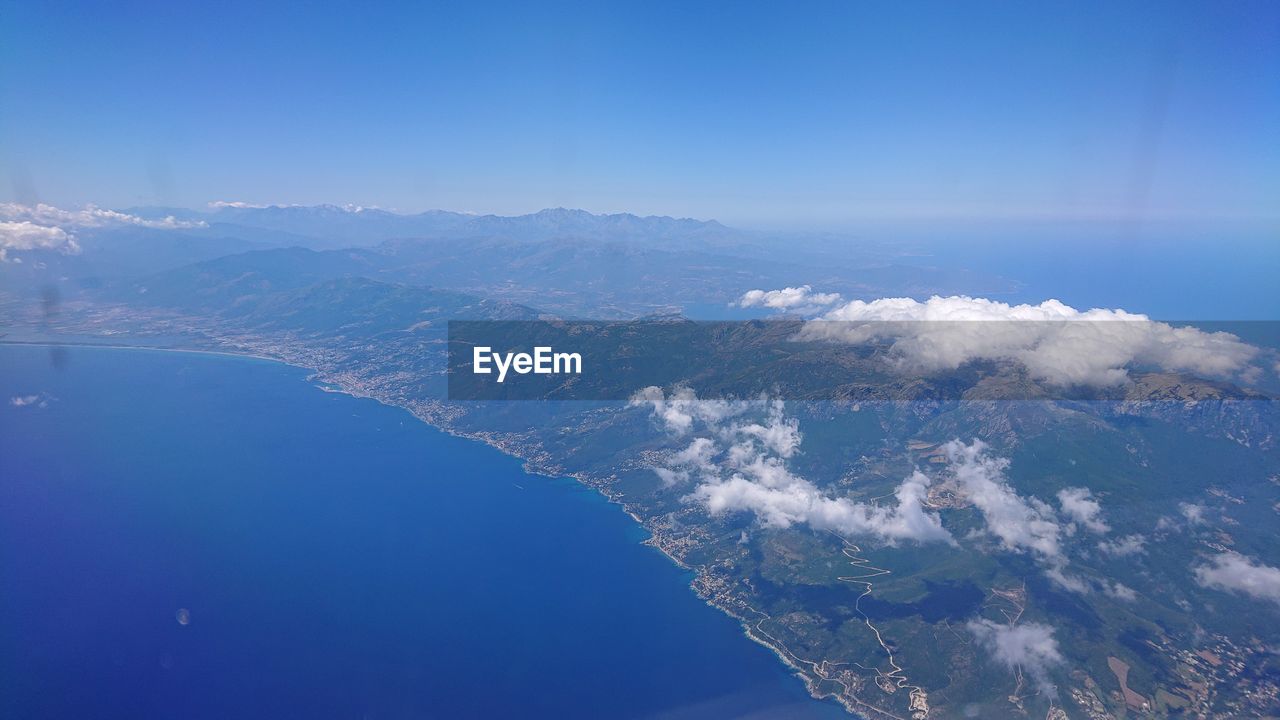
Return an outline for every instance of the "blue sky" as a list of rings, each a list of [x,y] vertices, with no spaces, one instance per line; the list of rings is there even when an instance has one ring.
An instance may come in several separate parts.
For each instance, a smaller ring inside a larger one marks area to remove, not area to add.
[[[453,3],[437,5],[198,3],[3,3],[0,36],[0,199],[119,207],[140,204],[202,205],[213,200],[291,203],[347,202],[413,211],[436,208],[513,214],[553,206],[714,218],[741,225],[833,226],[863,220],[974,218],[1165,219],[1275,224],[1280,184],[1280,3],[1266,2],[880,3]]]

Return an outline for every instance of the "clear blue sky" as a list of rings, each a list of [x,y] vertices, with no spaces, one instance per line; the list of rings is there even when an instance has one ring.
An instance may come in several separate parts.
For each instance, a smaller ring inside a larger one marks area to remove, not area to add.
[[[285,203],[351,202],[413,211],[430,208],[515,213],[551,206],[716,218],[741,225],[834,225],[862,218],[1145,217],[1274,222],[1280,207],[1280,2],[734,3],[503,3],[302,5],[261,8],[259,3],[6,2],[0,22],[0,199],[71,204],[202,206],[211,199]]]

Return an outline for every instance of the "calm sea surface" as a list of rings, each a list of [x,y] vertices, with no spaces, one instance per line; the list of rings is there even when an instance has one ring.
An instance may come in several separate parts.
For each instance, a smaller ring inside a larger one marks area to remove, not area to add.
[[[687,587],[689,576],[641,542],[643,534],[621,510],[572,482],[525,475],[518,462],[482,445],[441,434],[396,408],[315,389],[300,370],[266,361],[158,351],[0,346],[0,718],[159,718],[760,717],[847,718],[835,704],[814,701],[769,651],[747,640],[734,621],[701,603]]]

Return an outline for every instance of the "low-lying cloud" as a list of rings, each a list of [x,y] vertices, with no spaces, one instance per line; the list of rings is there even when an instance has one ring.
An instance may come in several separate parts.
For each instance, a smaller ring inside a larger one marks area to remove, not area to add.
[[[8,261],[10,251],[53,250],[72,255],[80,251],[75,232],[81,229],[126,226],[166,229],[185,229],[207,226],[203,221],[183,221],[171,216],[160,219],[151,219],[89,205],[79,210],[66,210],[45,204],[27,205],[12,203],[0,203],[0,261]]]
[[[81,249],[72,236],[60,228],[40,226],[28,221],[13,222],[0,220],[0,262],[9,260],[8,253],[12,251],[47,250],[54,250],[68,254],[78,253]]]
[[[1186,520],[1187,524],[1193,526],[1205,524],[1207,521],[1205,517],[1207,507],[1202,504],[1196,504],[1184,502],[1180,502],[1178,506],[1180,512]]]
[[[1002,551],[1030,554],[1052,582],[1068,591],[1085,593],[1098,588],[1115,597],[1126,597],[1125,591],[1069,573],[1070,562],[1062,542],[1079,527],[1101,535],[1111,531],[1103,519],[1103,506],[1086,487],[1069,487],[1057,494],[1062,513],[1040,498],[1019,495],[1004,476],[1010,461],[991,454],[983,441],[951,441],[940,447],[946,464],[935,476],[916,470],[899,482],[889,502],[871,503],[834,496],[793,471],[787,462],[800,451],[803,438],[797,418],[787,416],[783,402],[762,397],[752,401],[701,400],[687,387],[668,392],[650,386],[632,396],[631,406],[643,408],[679,445],[658,454],[653,469],[666,487],[690,486],[685,498],[715,516],[741,512],[751,513],[762,526],[776,529],[802,525],[852,538],[872,538],[891,545],[901,542],[958,544],[928,499],[931,487],[945,482],[954,494],[981,514],[982,526],[967,538],[992,538]],[[1118,556],[1140,551],[1143,539],[1130,537],[1102,549]]]
[[[694,486],[686,499],[703,506],[712,516],[736,512],[750,512],[765,527],[785,528],[800,524],[850,537],[871,537],[890,544],[903,541],[954,543],[950,534],[942,526],[938,514],[925,508],[930,478],[916,471],[896,488],[893,503],[870,504],[832,496],[790,470],[785,462],[798,450],[802,439],[797,419],[785,417],[781,401],[760,400],[743,402],[698,400],[691,390],[681,389],[669,394],[651,386],[636,394],[631,405],[648,407],[653,418],[675,437],[699,433],[687,446],[666,455],[655,471],[667,486],[693,480]],[[748,412],[763,418],[743,418]]]
[[[1255,598],[1280,603],[1280,569],[1263,563],[1235,552],[1228,551],[1209,558],[1208,562],[1194,567],[1193,572],[1197,583],[1205,587],[1240,593]]]
[[[787,287],[780,290],[765,291],[761,290],[751,290],[744,294],[735,305],[742,308],[759,307],[792,311],[806,311],[813,312],[841,301],[842,297],[837,293],[814,293],[808,284],[797,287]]]
[[[14,396],[10,398],[9,403],[12,407],[19,408],[33,407],[44,408],[48,406],[47,397],[42,393],[36,394]]]
[[[1141,554],[1146,552],[1145,546],[1147,539],[1145,535],[1139,534],[1132,534],[1109,541],[1105,540],[1098,542],[1097,546],[1099,550],[1105,554],[1117,557],[1126,557]]]
[[[1119,582],[1103,582],[1103,592],[1110,597],[1126,602],[1131,602],[1137,599],[1138,595],[1136,591],[1129,587]]]
[[[1049,678],[1049,669],[1063,662],[1052,627],[1044,624],[1031,622],[1012,625],[1001,625],[985,618],[968,622],[966,626],[981,645],[986,648],[997,662],[1014,672],[1024,671],[1033,678],[1041,691],[1052,696],[1056,694],[1054,687]]]
[[[1066,572],[1068,561],[1061,542],[1063,527],[1052,507],[1037,497],[1022,497],[1010,486],[1004,475],[1010,461],[989,454],[987,445],[978,439],[967,445],[957,439],[943,446],[949,472],[963,495],[983,516],[985,533],[995,538],[1003,549],[1013,552],[1030,552],[1043,567],[1046,576],[1062,588],[1075,592],[1088,592],[1090,586],[1085,581]]]
[[[1110,528],[1101,518],[1101,504],[1094,499],[1090,490],[1086,488],[1073,487],[1060,490],[1057,494],[1063,513],[1073,522],[1095,533],[1102,534],[1109,532]]]

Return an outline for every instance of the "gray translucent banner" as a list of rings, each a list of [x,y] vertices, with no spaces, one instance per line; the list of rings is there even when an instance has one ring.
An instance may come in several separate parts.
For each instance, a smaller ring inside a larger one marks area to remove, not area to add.
[[[646,387],[690,387],[702,398],[749,398],[764,394],[783,399],[859,402],[941,400],[1123,400],[1176,402],[1270,400],[1280,386],[1280,322],[1263,321],[1177,323],[1142,320],[992,321],[813,321],[785,318],[770,320],[702,322],[684,320],[596,321],[450,321],[448,336],[448,392],[450,400],[627,400]]]

